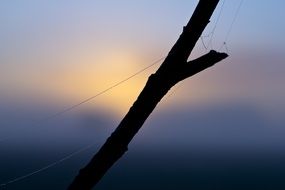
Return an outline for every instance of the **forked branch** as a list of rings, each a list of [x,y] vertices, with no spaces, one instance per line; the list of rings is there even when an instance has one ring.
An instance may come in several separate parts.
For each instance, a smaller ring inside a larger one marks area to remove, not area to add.
[[[181,35],[156,73],[151,75],[141,93],[119,125],[98,152],[87,165],[82,169],[80,171],[68,189],[71,190],[88,190],[95,186],[109,169],[128,149],[128,145],[138,131],[159,102],[168,91],[176,84],[180,81],[196,74],[212,66],[218,62],[224,59],[228,56],[226,53],[220,53],[213,50],[197,59],[187,62],[187,60],[208,22],[219,0],[200,0],[188,24],[185,26]]]

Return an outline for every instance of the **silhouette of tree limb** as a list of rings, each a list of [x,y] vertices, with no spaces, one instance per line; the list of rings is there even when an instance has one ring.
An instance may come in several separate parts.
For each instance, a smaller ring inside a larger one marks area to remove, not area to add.
[[[175,84],[204,70],[212,66],[218,62],[224,59],[228,56],[226,53],[220,53],[213,50],[197,59],[188,62],[187,60],[200,36],[208,23],[211,16],[219,1],[220,0],[200,0],[188,24],[185,26],[181,35],[156,73],[150,75],[146,84],[139,96],[119,125],[98,152],[84,168],[80,170],[78,174],[68,189],[71,190],[88,190],[95,186],[109,169],[128,149],[128,145],[138,131],[159,102],[163,97]]]

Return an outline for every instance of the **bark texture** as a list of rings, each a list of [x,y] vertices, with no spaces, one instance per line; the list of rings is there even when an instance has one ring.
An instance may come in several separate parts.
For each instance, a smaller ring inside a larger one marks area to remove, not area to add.
[[[98,152],[84,168],[80,170],[78,174],[68,189],[71,190],[88,190],[93,188],[116,161],[118,161],[128,149],[128,145],[138,131],[159,102],[163,97],[175,84],[208,68],[227,57],[227,53],[220,53],[213,50],[197,59],[188,62],[187,60],[200,36],[208,23],[211,16],[217,5],[220,0],[200,0],[189,22],[183,29],[183,31],[179,38],[158,70],[148,78],[147,83],[130,109],[119,125]]]

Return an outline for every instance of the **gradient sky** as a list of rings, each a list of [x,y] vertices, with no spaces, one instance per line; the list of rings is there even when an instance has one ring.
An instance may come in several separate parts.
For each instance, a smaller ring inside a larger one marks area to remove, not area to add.
[[[75,102],[83,98],[88,97],[144,67],[167,53],[181,32],[182,26],[186,24],[192,13],[197,1],[132,1],[128,0],[120,1],[108,1],[101,1],[5,1],[1,1],[0,20],[1,26],[0,37],[1,91],[2,97],[20,96],[21,98],[34,96],[38,98],[44,96],[61,102],[68,100]],[[191,89],[192,95],[188,96],[190,86],[188,82],[177,93],[180,97],[174,101],[203,101],[212,99],[216,97],[235,98],[244,98],[255,95],[261,98],[260,102],[279,99],[284,96],[284,88],[277,83],[282,83],[284,68],[282,61],[284,57],[283,49],[285,28],[283,9],[285,5],[283,1],[269,2],[265,0],[245,0],[227,42],[231,57],[211,70],[206,72],[193,81]],[[149,73],[154,72],[155,68],[146,74],[134,79],[130,83],[118,88],[102,99],[104,105],[125,112],[142,87]],[[228,31],[238,5],[240,1],[226,1],[224,8],[213,39],[213,48],[219,49]],[[221,7],[221,2],[212,18],[213,22],[209,24],[204,34],[205,36],[212,30],[214,22]],[[198,42],[192,58],[205,52],[200,42]],[[267,93],[265,98],[260,94]]]
[[[65,1],[51,0],[47,1],[27,0],[2,0],[0,7],[0,140],[10,135],[14,136],[11,141],[3,142],[0,146],[6,153],[1,164],[9,169],[3,170],[1,182],[9,180],[26,172],[25,168],[16,175],[11,168],[20,164],[16,158],[24,156],[33,157],[40,164],[36,168],[59,158],[92,139],[98,139],[98,146],[114,128],[131,105],[144,85],[148,76],[157,69],[157,65],[136,77],[72,112],[45,124],[40,128],[32,128],[29,122],[45,117],[55,112],[96,94],[117,82],[124,79],[167,54],[191,16],[198,0],[119,0],[79,1],[73,0]],[[229,147],[233,150],[238,147],[242,150],[246,147],[276,149],[280,152],[285,151],[285,122],[284,118],[285,102],[285,64],[284,39],[285,29],[285,1],[277,0],[244,0],[229,37],[226,42],[230,57],[211,68],[183,82],[173,89],[159,105],[146,123],[144,128],[135,139],[130,148],[140,146],[155,150],[189,150],[211,150],[218,147]],[[241,0],[226,0],[213,37],[213,49],[227,51],[222,45]],[[203,35],[207,35],[212,31],[223,1],[221,1]],[[199,40],[190,59],[197,57],[207,52]],[[32,161],[26,165],[34,166]],[[74,172],[79,169],[73,166]],[[198,147],[209,147],[204,149]]]
[[[0,12],[1,29],[0,34],[0,98],[2,118],[17,118],[23,118],[22,114],[30,113],[29,119],[33,120],[41,118],[70,106],[94,95],[117,82],[122,80],[167,54],[169,50],[175,42],[191,15],[198,1],[137,1],[125,0],[123,1],[22,1],[1,1]],[[285,55],[283,50],[285,27],[283,8],[285,3],[281,1],[270,2],[266,1],[244,1],[231,32],[226,42],[230,57],[211,68],[177,85],[162,101],[155,113],[166,112],[173,110],[173,115],[193,108],[208,108],[215,107],[219,109],[225,107],[244,107],[244,113],[249,109],[256,110],[264,120],[284,125],[285,93],[285,68],[284,61]],[[119,121],[127,111],[144,85],[148,76],[158,68],[156,66],[79,108],[76,113],[94,110],[94,114],[99,112],[112,114]],[[228,32],[240,1],[226,1],[213,37],[212,45],[215,50],[227,51],[222,45]],[[222,7],[221,1],[203,35],[208,35],[213,28]],[[190,58],[190,60],[209,51],[204,48],[200,39]],[[283,134],[284,129],[272,129],[274,133]],[[14,128],[2,125],[2,131],[8,131]],[[210,39],[204,37],[205,43]],[[42,114],[37,110],[45,110]]]

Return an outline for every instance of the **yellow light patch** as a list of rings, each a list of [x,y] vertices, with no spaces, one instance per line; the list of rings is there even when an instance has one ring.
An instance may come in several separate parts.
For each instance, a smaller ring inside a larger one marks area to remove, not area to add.
[[[84,99],[97,94],[105,90],[130,76],[137,72],[146,66],[139,57],[129,51],[114,50],[106,54],[102,54],[94,60],[85,60],[85,64],[79,64],[74,67],[61,73],[63,73],[60,77],[60,82],[57,83],[57,92],[59,92],[65,96],[77,99]],[[145,83],[148,75],[153,71],[150,70],[140,74],[112,89],[92,101],[95,105],[100,106],[117,111],[125,113],[138,95]]]

